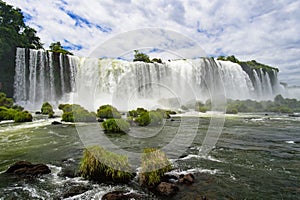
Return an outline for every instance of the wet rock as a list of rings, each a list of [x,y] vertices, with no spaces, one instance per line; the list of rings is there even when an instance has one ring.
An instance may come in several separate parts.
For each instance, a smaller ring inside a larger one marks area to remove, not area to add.
[[[181,159],[187,157],[189,154],[183,154],[178,158]]]
[[[36,115],[40,115],[43,114],[39,111],[36,111],[35,113]]]
[[[82,194],[84,193],[90,189],[88,186],[82,185],[75,185],[77,186],[73,186],[66,191],[63,195],[63,198],[67,198],[72,197],[77,195]]]
[[[300,115],[294,114],[290,114],[287,116],[292,117],[300,117]]]
[[[63,177],[76,178],[74,177],[80,176],[79,172],[78,171],[78,165],[77,163],[81,161],[77,160],[77,161],[72,158],[69,159],[66,159],[61,162],[63,162],[62,169],[60,173],[58,173],[58,176]]]
[[[178,177],[174,175],[169,174],[165,174],[161,179],[161,182],[165,182],[172,183],[176,182],[178,179]]]
[[[126,192],[122,191],[112,191],[114,192],[110,192],[106,194],[102,197],[102,200],[132,200],[130,199],[141,200],[145,198],[143,196],[139,194]]]
[[[156,188],[156,193],[161,196],[172,196],[176,194],[179,190],[179,188],[174,184],[173,183],[161,182]]]
[[[61,125],[63,123],[56,121],[54,121],[50,124],[55,125]]]
[[[195,179],[194,175],[192,174],[184,174],[186,175],[181,174],[179,177],[179,181],[178,182],[182,184],[190,184],[194,183]]]
[[[62,170],[58,175],[58,176],[63,177],[74,178],[78,175],[74,169],[69,168],[66,168],[62,169]]]
[[[47,165],[41,164],[33,164],[27,161],[19,161],[10,167],[5,173],[10,174],[14,174],[22,176],[36,176],[40,175],[47,174],[51,173],[51,171]]]
[[[96,121],[100,122],[104,122],[104,119],[100,118]]]

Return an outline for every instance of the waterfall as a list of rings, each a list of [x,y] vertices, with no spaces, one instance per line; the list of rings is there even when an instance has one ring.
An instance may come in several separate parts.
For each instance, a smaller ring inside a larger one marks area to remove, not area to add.
[[[218,97],[218,93],[224,93],[226,98],[237,99],[273,99],[275,95],[279,93],[281,89],[277,79],[277,73],[274,69],[271,75],[261,69],[259,70],[253,69],[253,77],[246,73],[240,65],[227,61],[221,61],[210,58],[205,58],[168,61],[162,64],[157,63],[132,62],[121,60],[111,59],[81,58],[74,56],[66,55],[40,50],[26,50],[18,47],[16,57],[15,81],[14,85],[15,89],[14,97],[17,103],[33,109],[39,109],[43,102],[48,101],[56,106],[60,103],[72,102],[80,104],[91,110],[95,110],[99,105],[108,104],[114,104],[121,109],[131,109],[142,106],[153,110],[156,107],[176,107],[197,100],[205,101],[214,97]]]
[[[54,70],[53,57],[53,53],[51,52],[49,52],[49,69],[50,81],[49,85],[50,83],[50,100],[51,102],[56,99],[55,85],[54,78]]]
[[[14,83],[14,98],[17,103],[29,109],[40,109],[43,102],[47,101],[55,105],[56,105],[61,101],[69,98],[63,98],[76,89],[74,87],[76,69],[78,65],[77,57],[71,56],[67,56],[42,50],[28,50],[21,48],[17,48],[16,55],[16,61]],[[69,62],[64,62],[65,56]],[[70,73],[66,73],[68,68]],[[67,83],[70,87],[66,88]]]
[[[27,100],[26,83],[27,82],[26,75],[26,69],[25,64],[26,58],[25,60],[26,54],[26,53],[25,49],[21,48],[18,48],[16,54],[16,62],[14,82],[14,99],[16,99],[18,103],[19,102],[23,102]]]

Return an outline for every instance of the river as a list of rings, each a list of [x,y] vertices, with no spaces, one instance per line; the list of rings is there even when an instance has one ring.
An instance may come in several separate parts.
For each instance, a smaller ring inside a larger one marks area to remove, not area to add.
[[[206,156],[200,156],[199,152],[210,123],[210,117],[206,116],[198,117],[192,116],[174,117],[174,121],[166,121],[162,127],[153,128],[149,127],[133,127],[128,134],[104,134],[103,130],[99,127],[99,134],[104,135],[116,146],[126,151],[136,153],[147,147],[154,147],[161,148],[168,144],[177,133],[180,126],[188,139],[194,131],[197,135],[186,148],[183,156],[171,159],[175,169],[170,173],[194,173],[196,179],[195,183],[189,186],[181,186],[178,194],[169,199],[200,199],[203,195],[210,199],[300,199],[300,118],[276,114],[248,113],[250,114],[227,115],[222,134],[212,151]],[[0,199],[63,199],[64,193],[75,185],[84,185],[90,188],[84,193],[68,199],[100,199],[105,193],[116,190],[127,190],[145,194],[150,198],[158,198],[148,194],[134,181],[130,185],[118,184],[99,184],[87,181],[79,177],[71,178],[59,175],[66,169],[78,169],[84,147],[93,138],[88,132],[99,124],[88,124],[82,123],[76,124],[51,125],[52,120],[45,119],[41,117],[35,116],[34,121],[29,123],[19,124],[9,122],[0,124]],[[33,163],[46,163],[52,171],[49,175],[42,176],[36,179],[23,179],[9,176],[3,173],[10,165],[19,160],[27,160]],[[169,149],[168,155],[176,156],[181,142],[176,140],[177,144]],[[84,140],[82,130],[88,130],[83,134],[87,136]]]

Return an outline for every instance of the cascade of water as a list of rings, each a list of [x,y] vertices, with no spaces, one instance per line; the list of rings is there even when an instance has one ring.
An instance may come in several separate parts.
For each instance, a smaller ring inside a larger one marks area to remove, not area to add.
[[[226,96],[233,99],[246,99],[251,98],[254,91],[254,88],[252,83],[248,75],[244,72],[240,66],[240,65],[226,61],[218,61],[218,67],[224,86],[224,88],[226,92]]]
[[[45,56],[46,54],[44,52],[38,51],[39,62],[38,63],[39,69],[38,73],[39,72],[37,83],[37,87],[38,93],[37,92],[39,102],[44,102],[42,101],[46,100],[45,98],[45,92],[47,92],[45,86],[46,85],[45,81],[45,64],[46,60]]]
[[[70,82],[71,88],[71,92],[74,92],[76,87],[76,82],[75,80],[77,72],[79,62],[79,58],[75,56],[72,56],[68,55],[68,59],[70,68],[70,78],[71,84]]]
[[[60,74],[61,90],[61,94],[63,95],[65,91],[65,87],[64,74],[64,67],[63,58],[63,54],[60,54],[59,57],[59,62]]]
[[[34,107],[35,105],[36,100],[37,78],[36,74],[37,66],[37,50],[30,50],[29,67],[29,102],[33,104]]]
[[[23,102],[27,100],[26,83],[26,66],[25,61],[26,57],[26,53],[25,49],[21,48],[17,48],[16,57],[16,58],[15,77],[13,78],[15,79],[14,84],[14,99],[18,102]]]
[[[53,57],[53,53],[51,52],[49,52],[49,67],[50,83],[50,101],[55,101],[56,99],[55,83],[54,78],[54,72],[55,74],[54,68]]]
[[[210,58],[206,58],[187,60],[175,60],[161,64],[155,63],[132,62],[110,59],[84,58],[79,59],[77,56],[65,56],[39,50],[29,50],[28,56],[26,57],[25,49],[18,49],[16,60],[15,91],[16,102],[27,101],[37,106],[44,101],[49,101],[54,103],[63,102],[71,102],[67,93],[75,92],[73,102],[78,103],[92,110],[102,104],[111,103],[115,103],[121,106],[124,105],[134,108],[138,106],[150,107],[159,104],[164,104],[165,100],[172,99],[173,105],[180,105],[191,100],[199,100],[204,101],[225,91],[226,98],[237,99],[267,99],[274,98],[274,96],[280,88],[275,70],[270,81],[270,76],[261,69],[260,71],[253,70],[254,80],[252,83],[247,73],[243,71],[240,65],[226,61],[218,61]],[[26,63],[29,63],[28,72],[26,72]],[[28,85],[28,96],[26,92],[26,85]]]
[[[273,94],[272,90],[272,86],[270,80],[269,75],[266,71],[265,73],[261,68],[260,70],[261,77],[262,83],[262,98],[263,100],[272,99]]]
[[[255,79],[254,84],[255,88],[257,92],[256,93],[256,98],[259,100],[261,100],[263,95],[262,91],[263,91],[262,83],[256,71],[257,70],[253,70],[254,78]]]
[[[285,86],[283,86],[279,83],[277,71],[273,70],[274,82],[272,90],[273,88],[273,95],[275,96],[279,94],[282,94],[284,97],[287,93],[284,87]]]

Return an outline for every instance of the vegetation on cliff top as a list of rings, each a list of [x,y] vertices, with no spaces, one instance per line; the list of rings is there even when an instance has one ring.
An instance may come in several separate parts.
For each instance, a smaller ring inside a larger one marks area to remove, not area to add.
[[[48,51],[59,53],[71,55],[73,55],[73,53],[72,53],[67,50],[66,50],[62,47],[60,42],[53,42],[55,43],[51,43],[50,47],[49,45],[50,50]]]
[[[133,60],[134,62],[139,61],[149,63],[162,63],[162,60],[159,58],[153,58],[151,61],[150,58],[147,54],[137,51],[139,50],[134,50],[134,58]]]
[[[228,61],[242,65],[246,65],[252,69],[264,69],[268,71],[269,70],[274,70],[278,72],[279,70],[278,68],[272,67],[258,62],[254,60],[248,61],[240,61],[233,55],[229,56],[226,57],[224,56],[219,56],[217,59],[217,60]]]

